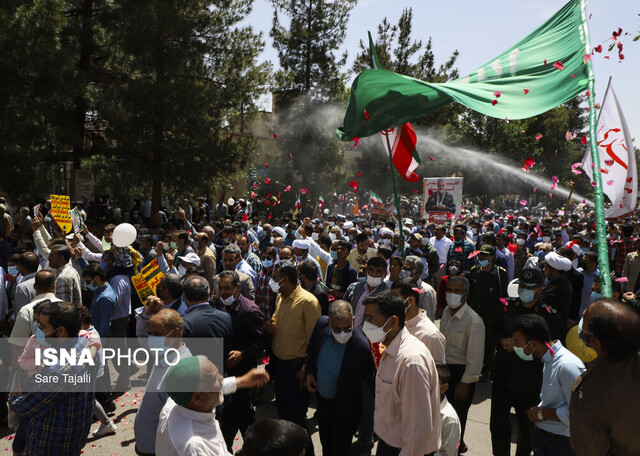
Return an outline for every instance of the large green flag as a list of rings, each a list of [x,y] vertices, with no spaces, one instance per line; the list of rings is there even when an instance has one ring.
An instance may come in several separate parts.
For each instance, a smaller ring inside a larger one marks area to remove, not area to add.
[[[450,102],[455,101],[483,114],[498,118],[518,119],[530,117],[543,113],[571,99],[588,88],[591,65],[586,64],[584,56],[591,52],[586,21],[585,0],[572,0],[535,31],[511,48],[467,76],[448,83],[430,83],[382,69],[367,69],[356,78],[352,85],[350,98],[344,119],[344,126],[338,129],[337,135],[345,141],[355,137],[365,137],[411,121]]]

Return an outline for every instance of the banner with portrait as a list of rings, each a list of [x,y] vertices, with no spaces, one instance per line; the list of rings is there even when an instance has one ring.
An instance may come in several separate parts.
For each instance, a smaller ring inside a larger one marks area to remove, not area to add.
[[[439,177],[437,178],[425,178],[423,181],[423,201],[426,201],[422,209],[422,217],[427,219],[429,223],[433,222],[439,225],[459,216],[462,204],[462,199],[463,177]]]

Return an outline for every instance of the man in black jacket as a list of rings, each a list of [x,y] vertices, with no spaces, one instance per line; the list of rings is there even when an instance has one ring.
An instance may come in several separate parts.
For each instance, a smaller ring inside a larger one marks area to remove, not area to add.
[[[300,282],[303,288],[315,296],[319,303],[321,308],[321,315],[327,315],[328,313],[329,304],[328,293],[329,291],[325,284],[318,280],[318,266],[311,260],[307,259],[298,264],[298,271],[300,279]]]
[[[352,437],[358,426],[362,409],[362,389],[366,379],[372,378],[375,370],[367,339],[361,331],[354,327],[354,318],[350,304],[342,299],[332,303],[329,309],[329,316],[322,316],[316,324],[308,345],[305,366],[307,390],[317,393],[318,426],[323,450],[322,454],[326,456],[341,456],[350,454]]]

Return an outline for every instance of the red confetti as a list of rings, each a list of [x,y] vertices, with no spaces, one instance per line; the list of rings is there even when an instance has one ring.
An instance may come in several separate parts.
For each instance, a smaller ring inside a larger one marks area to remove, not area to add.
[[[301,194],[305,195],[306,193],[307,195],[308,190],[306,188],[302,188],[301,190]]]
[[[356,177],[360,177],[362,173],[360,172],[358,172],[356,176]]]
[[[540,141],[538,140],[542,139],[543,135],[541,134],[540,134],[535,137],[536,141]]]
[[[520,203],[521,205],[526,206],[527,202],[526,200],[521,200]]]
[[[353,138],[354,142],[354,148],[357,148],[359,141],[359,137],[355,137]]]
[[[256,181],[253,185],[253,188],[257,188],[258,187],[258,183]]]
[[[458,253],[464,252],[463,251],[462,247],[456,247],[454,250]]]
[[[499,91],[495,91],[494,94],[495,97],[498,98],[501,96],[501,92]]]
[[[536,193],[537,189],[537,187],[534,187],[533,192],[534,193]]]
[[[575,78],[575,75],[573,74],[570,76],[573,78]]]
[[[587,140],[586,136],[583,136],[581,140],[582,144],[585,145],[587,144]]]
[[[602,45],[599,45],[594,48],[595,53],[596,52],[601,53],[602,51]]]
[[[494,99],[494,100],[491,101],[491,103],[494,107],[498,102],[498,101]]]
[[[289,184],[284,190],[284,192],[289,192],[291,190],[291,186]]]
[[[430,160],[433,161],[434,161],[434,160],[433,156],[429,156]]]
[[[277,135],[275,132],[273,135],[274,140],[276,137],[277,139]]]
[[[243,216],[242,221],[244,222],[248,220],[248,215],[246,212]]]
[[[269,167],[268,163],[265,163],[265,167],[268,168]]]
[[[552,194],[550,192],[549,194],[549,198],[551,199],[552,198]]]
[[[366,109],[364,109],[364,116],[366,121],[368,121],[370,118],[370,116]]]
[[[554,68],[555,68],[559,70],[564,70],[565,67],[564,66],[560,61],[557,61],[553,64]]]
[[[559,180],[556,176],[552,176],[552,181],[557,184],[559,181]]]
[[[264,182],[265,184],[269,184],[271,183],[271,179],[267,177],[268,178],[265,178]]]
[[[547,63],[547,59],[544,59],[544,65],[545,67]]]
[[[624,60],[624,55],[623,54],[619,54],[619,58],[620,60]]]
[[[597,187],[595,186],[597,185],[595,181],[592,181],[591,184],[593,187]]]
[[[355,181],[351,181],[349,184],[350,187],[356,189],[358,185],[357,181],[353,180]]]
[[[250,197],[251,199],[255,198],[255,192],[252,191]]]
[[[590,95],[590,90],[587,90],[586,93],[587,97],[591,96]]]
[[[523,166],[522,165],[521,170],[523,170],[523,171],[528,173],[529,172],[529,168],[527,166]]]
[[[529,90],[528,89],[524,89],[524,93],[525,95],[529,93]]]
[[[524,165],[525,167],[530,168],[534,166],[535,164],[535,162],[533,158],[531,157],[527,157],[526,159],[525,157]]]

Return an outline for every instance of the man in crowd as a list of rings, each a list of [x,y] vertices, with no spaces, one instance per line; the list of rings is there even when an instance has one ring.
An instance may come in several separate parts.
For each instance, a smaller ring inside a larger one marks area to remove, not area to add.
[[[577,269],[577,264],[578,252],[582,252],[577,244],[567,244],[567,246],[572,245],[572,247],[562,247],[557,250],[557,253],[565,258],[570,260],[572,264],[571,268],[567,272],[567,277],[571,285],[572,292],[571,296],[572,296],[569,309],[569,315],[568,322],[569,326],[575,325],[579,320],[579,310],[581,306],[582,291],[584,283],[584,277]]]
[[[32,301],[36,297],[36,292],[34,288],[35,276],[38,270],[39,264],[37,257],[34,252],[25,252],[20,257],[18,269],[19,269],[19,273],[22,278],[16,286],[13,302],[13,316],[16,317],[22,307]]]
[[[247,264],[258,274],[259,274],[262,268],[261,259],[254,253],[250,250],[250,246],[246,236],[237,236],[237,244],[240,249],[242,257]]]
[[[88,289],[94,292],[93,299],[90,309],[91,313],[92,324],[98,332],[101,339],[109,338],[111,334],[111,328],[112,316],[117,303],[117,297],[115,292],[112,287],[106,279],[106,272],[99,264],[93,263],[88,266],[83,272],[83,277]]]
[[[449,370],[446,364],[440,364],[436,363],[440,388],[440,402],[441,424],[441,445],[437,456],[458,456],[458,447],[460,440],[461,427],[458,415],[455,410],[448,401],[445,394],[449,387],[451,375]]]
[[[376,250],[370,247],[368,238],[366,234],[362,233],[356,235],[355,240],[356,248],[351,250],[347,258],[347,260],[354,270],[358,271],[362,268],[366,266],[368,260],[377,255]]]
[[[308,291],[316,297],[320,305],[322,315],[328,315],[329,302],[328,295],[329,291],[325,284],[318,279],[318,273],[317,264],[308,258],[307,259],[298,264],[300,282],[304,289]]]
[[[417,287],[423,291],[419,294],[419,308],[425,311],[427,316],[431,321],[435,321],[437,301],[437,297],[435,289],[425,281],[421,280],[423,273],[424,262],[419,257],[412,255],[407,256],[403,267],[403,271],[406,271],[411,279],[416,282]]]
[[[458,414],[461,424],[460,453],[467,452],[467,446],[464,441],[464,436],[468,412],[472,402],[476,383],[480,379],[484,354],[485,329],[481,318],[467,303],[469,295],[469,281],[463,276],[455,276],[448,279],[446,291],[446,298],[447,306],[443,312],[440,329],[446,340],[446,349],[445,353],[447,364],[451,374],[450,386],[446,394],[448,399]]]
[[[575,455],[570,445],[569,438],[569,403],[573,384],[578,376],[585,370],[583,363],[574,355],[564,347],[560,341],[553,341],[545,320],[539,315],[528,314],[520,316],[514,320],[512,327],[513,349],[521,359],[531,361],[535,358],[541,360],[543,364],[543,376],[540,396],[541,400],[537,406],[530,408],[527,412],[528,417],[536,426],[533,444],[534,455],[546,456]]]
[[[461,224],[454,225],[454,242],[449,246],[449,250],[447,256],[447,263],[452,260],[457,260],[460,262],[463,273],[468,274],[472,267],[476,265],[476,260],[474,256],[470,257],[476,248],[473,243],[466,239],[467,226]]]
[[[277,254],[274,248],[270,246],[266,246],[261,252],[262,261],[261,263],[262,267],[258,279],[258,285],[255,291],[256,297],[256,302],[266,318],[270,318],[273,313],[275,304],[276,294],[271,288],[270,283],[273,281],[272,276],[275,262],[277,258]]]
[[[405,305],[406,312],[405,321],[405,327],[410,333],[421,341],[429,350],[436,363],[446,364],[445,347],[446,343],[444,335],[440,332],[424,310],[418,306],[419,298],[424,292],[412,278],[406,277],[393,283],[391,289],[402,298]]]
[[[56,286],[56,296],[63,301],[71,302],[76,306],[82,306],[80,278],[77,271],[73,267],[70,261],[71,257],[71,250],[65,245],[55,245],[51,247],[48,259],[50,268],[55,271],[57,275]]]
[[[571,446],[579,456],[593,456],[606,454],[617,455],[631,455],[640,454],[640,435],[637,430],[635,417],[640,407],[640,391],[638,387],[640,380],[640,337],[640,317],[629,306],[610,299],[602,299],[594,302],[584,313],[581,331],[581,337],[587,345],[594,348],[599,357],[589,364],[587,371],[580,376],[573,386],[570,403],[570,428]]]
[[[200,267],[204,270],[205,276],[212,290],[214,287],[214,279],[216,268],[216,253],[208,247],[209,239],[208,235],[203,232],[195,234],[193,246],[200,260]]]
[[[381,343],[386,347],[381,358],[376,377],[374,428],[379,438],[377,456],[384,456],[405,454],[410,455],[434,455],[441,445],[440,391],[435,363],[429,351],[423,343],[409,333],[404,326],[405,314],[405,306],[398,294],[386,290],[366,297],[364,302],[365,310],[364,315],[365,319],[364,332],[371,343]]]
[[[326,283],[330,290],[331,295],[336,299],[342,299],[350,285],[357,281],[357,270],[353,268],[347,260],[351,250],[350,242],[341,240],[336,242],[335,248],[331,250],[331,255],[334,261],[328,266],[326,279]]]
[[[571,284],[567,276],[567,272],[572,268],[571,261],[555,252],[549,252],[545,257],[545,263],[543,271],[550,282],[545,287],[543,291],[543,296],[544,302],[557,310],[565,326],[568,322],[572,295],[572,289]]]
[[[255,301],[255,287],[257,283],[257,275],[241,257],[239,246],[231,244],[224,248],[222,255],[222,260],[223,270],[228,271],[232,271],[236,270],[238,273],[241,285],[241,293],[251,301]],[[256,276],[256,284],[254,284],[254,280],[252,276],[243,271],[239,267],[242,261],[246,272],[247,268]],[[218,276],[214,277],[213,294],[218,295],[219,291],[217,286]]]
[[[231,318],[233,329],[229,337],[228,344],[229,352],[225,361],[225,370],[228,375],[235,376],[244,375],[257,365],[258,359],[265,347],[264,316],[256,304],[240,294],[240,284],[238,275],[236,271],[223,271],[219,277],[219,300],[225,311]],[[255,421],[254,412],[248,390],[243,389],[234,393],[225,404],[220,417],[221,428],[229,451],[231,451],[234,438],[239,429],[243,436],[249,425]]]
[[[306,383],[307,389],[312,392],[317,392],[318,426],[324,455],[329,456],[349,455],[352,437],[358,426],[362,409],[362,390],[365,380],[374,376],[374,364],[366,337],[361,331],[354,327],[354,319],[350,303],[338,299],[332,303],[329,309],[329,315],[321,317],[316,324],[308,345],[305,365]]]
[[[430,271],[433,277],[432,284],[435,288],[445,272],[444,267],[447,263],[447,256],[449,248],[453,241],[446,236],[445,237],[446,229],[443,225],[438,225],[435,230],[435,235],[429,239],[429,243],[435,248],[438,253],[438,255],[440,266],[437,271]]]
[[[279,418],[286,419],[298,424],[306,429],[306,413],[308,401],[308,391],[304,388],[305,381],[303,368],[307,345],[317,321],[321,314],[320,306],[316,298],[299,285],[297,269],[291,261],[279,263],[273,273],[273,278],[277,285],[278,296],[273,317],[265,323],[265,330],[273,336],[272,349],[273,355],[270,359],[269,366],[270,373],[275,383],[274,389]],[[307,454],[313,455],[313,447],[310,439]]]
[[[587,308],[591,303],[592,287],[595,280],[599,277],[598,262],[598,254],[595,252],[586,252],[583,257],[583,268],[577,269],[583,276],[583,284],[581,298],[581,302],[578,317],[579,320]],[[623,283],[623,290],[625,286],[629,286],[629,288],[633,288],[633,284],[629,285],[629,283]]]

